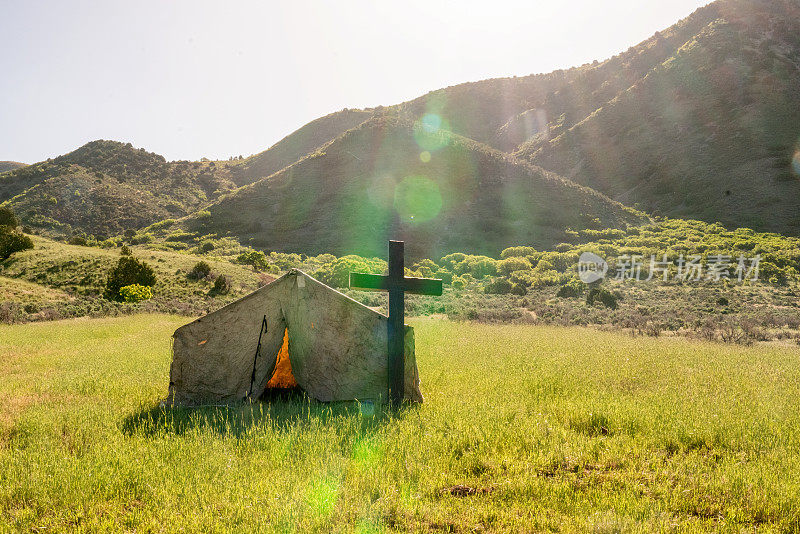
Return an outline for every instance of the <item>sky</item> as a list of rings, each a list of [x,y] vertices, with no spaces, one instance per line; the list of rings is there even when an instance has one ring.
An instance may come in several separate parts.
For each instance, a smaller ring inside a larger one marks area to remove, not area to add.
[[[361,108],[400,103],[439,88],[482,79],[545,72],[612,57],[690,14],[708,0],[635,0],[419,1],[392,2],[385,0],[293,1],[118,0],[76,1],[0,0],[0,159],[33,163],[68,152],[94,139],[116,139],[163,155],[168,159],[221,159],[260,152],[311,120],[344,108]]]

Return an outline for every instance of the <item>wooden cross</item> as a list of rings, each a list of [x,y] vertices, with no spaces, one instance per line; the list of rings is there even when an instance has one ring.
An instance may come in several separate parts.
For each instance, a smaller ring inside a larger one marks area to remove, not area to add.
[[[436,279],[409,277],[404,277],[404,241],[389,241],[388,276],[362,273],[350,273],[349,286],[354,289],[385,290],[389,292],[388,337],[388,397],[393,407],[397,407],[402,403],[404,396],[405,363],[404,352],[404,292],[442,296],[442,280]]]

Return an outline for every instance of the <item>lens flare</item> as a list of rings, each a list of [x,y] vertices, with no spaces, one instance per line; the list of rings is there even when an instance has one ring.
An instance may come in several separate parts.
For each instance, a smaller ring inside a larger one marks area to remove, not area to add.
[[[360,470],[375,469],[379,467],[384,454],[383,446],[380,443],[365,439],[366,440],[360,440],[354,444],[352,454],[352,460],[354,465]]]
[[[402,219],[407,222],[419,223],[431,220],[438,215],[442,207],[442,197],[437,183],[423,176],[408,176],[397,187],[395,191],[394,207]]]
[[[424,151],[420,153],[420,159],[423,163],[427,163],[431,161],[431,153],[427,151]]]
[[[423,116],[420,122],[424,130],[428,133],[437,133],[441,129],[442,125],[442,119],[438,114],[428,113]]]
[[[390,176],[383,175],[374,178],[366,190],[367,196],[373,205],[381,208],[388,209],[392,206],[394,199],[396,184],[394,179]]]
[[[427,113],[419,120],[414,124],[414,137],[419,147],[428,152],[433,152],[445,146],[449,141],[449,136],[450,126],[447,120],[434,113]]]
[[[318,516],[327,517],[333,513],[338,496],[339,490],[337,481],[333,479],[326,479],[313,484],[308,488],[307,499],[307,504]]]

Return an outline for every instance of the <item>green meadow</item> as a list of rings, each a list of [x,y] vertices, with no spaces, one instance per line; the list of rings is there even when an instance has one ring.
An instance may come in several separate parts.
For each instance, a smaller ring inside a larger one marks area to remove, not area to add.
[[[791,532],[800,528],[800,347],[775,343],[738,346],[673,337],[645,338],[578,327],[483,324],[416,318],[417,355],[425,403],[391,415],[353,403],[323,404],[301,398],[228,407],[191,410],[158,407],[167,390],[171,333],[186,317],[141,314],[133,316],[0,326],[0,531],[139,531],[384,532],[388,531],[479,532],[559,531],[564,532],[738,531]]]

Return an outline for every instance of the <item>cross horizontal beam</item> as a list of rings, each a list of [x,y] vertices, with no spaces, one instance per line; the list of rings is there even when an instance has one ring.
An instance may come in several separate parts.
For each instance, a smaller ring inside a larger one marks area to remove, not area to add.
[[[440,296],[443,291],[442,280],[438,279],[411,277],[404,277],[397,283],[388,276],[364,273],[350,273],[349,287],[355,289],[378,290],[398,290],[411,293]]]

